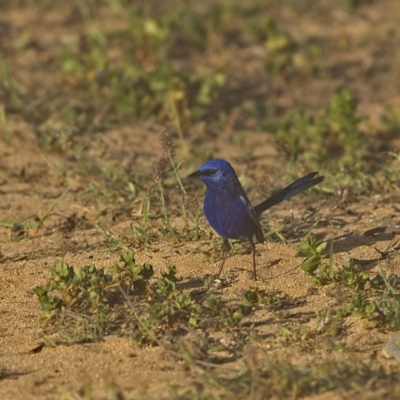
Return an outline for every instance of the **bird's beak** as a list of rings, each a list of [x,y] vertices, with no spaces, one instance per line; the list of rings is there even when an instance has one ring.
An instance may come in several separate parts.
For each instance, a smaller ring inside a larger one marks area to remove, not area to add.
[[[200,171],[196,171],[194,172],[187,177],[197,177],[201,176],[201,172]]]

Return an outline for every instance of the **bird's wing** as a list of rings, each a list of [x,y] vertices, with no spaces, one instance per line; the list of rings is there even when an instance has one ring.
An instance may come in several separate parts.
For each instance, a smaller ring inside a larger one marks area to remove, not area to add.
[[[254,227],[254,233],[258,242],[263,244],[264,240],[264,236],[263,233],[262,228],[255,212],[252,206],[249,204],[250,207],[247,208],[245,213],[247,221]]]
[[[260,244],[264,242],[264,238],[262,228],[259,221],[258,216],[256,212],[247,197],[239,181],[238,180],[236,185],[235,183],[234,190],[235,195],[240,199],[244,206],[244,210],[246,222],[252,227],[257,240]]]

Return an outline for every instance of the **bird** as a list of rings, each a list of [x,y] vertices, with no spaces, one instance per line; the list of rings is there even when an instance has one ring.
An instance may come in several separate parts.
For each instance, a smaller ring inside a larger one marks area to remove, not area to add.
[[[191,173],[188,177],[197,177],[207,186],[203,208],[206,219],[210,225],[223,239],[223,246],[226,252],[218,273],[217,278],[219,279],[231,246],[228,239],[247,240],[251,246],[253,261],[253,278],[257,281],[254,236],[260,244],[264,242],[264,237],[260,221],[261,214],[268,209],[277,204],[292,197],[324,180],[324,176],[317,176],[319,172],[312,172],[295,181],[263,202],[253,207],[246,194],[231,164],[223,159],[212,159],[201,165],[195,172]]]

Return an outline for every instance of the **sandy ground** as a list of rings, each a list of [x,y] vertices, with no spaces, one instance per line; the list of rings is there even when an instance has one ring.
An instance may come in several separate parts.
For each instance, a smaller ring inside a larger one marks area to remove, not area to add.
[[[92,136],[80,137],[66,150],[45,147],[37,134],[45,124],[51,125],[57,114],[40,117],[40,103],[53,96],[62,79],[57,74],[57,65],[51,62],[57,40],[67,40],[71,27],[64,22],[69,18],[53,9],[43,15],[40,8],[14,5],[6,9],[0,19],[1,45],[21,86],[22,98],[34,92],[37,109],[23,114],[8,108],[9,92],[4,89],[0,93],[0,104],[7,111],[9,129],[15,139],[10,144],[2,137],[0,146],[0,398],[5,399],[107,398],[107,393],[118,392],[126,399],[165,399],[174,397],[172,388],[182,391],[195,386],[198,377],[184,361],[177,359],[160,347],[135,347],[129,332],[109,334],[94,342],[52,347],[43,345],[45,336],[57,336],[40,320],[41,308],[32,289],[49,279],[49,268],[61,259],[76,267],[93,263],[107,270],[118,260],[123,249],[134,249],[138,263],[151,262],[157,274],[168,264],[176,265],[181,288],[195,289],[198,283],[217,272],[222,252],[211,247],[219,241],[201,240],[178,244],[169,238],[158,236],[150,246],[140,246],[126,234],[131,223],[140,221],[142,202],[133,195],[128,205],[117,188],[113,196],[100,195],[96,204],[89,188],[101,188],[104,183],[95,167],[110,165],[142,176],[151,175],[151,164],[162,152],[157,136],[161,126],[154,122],[136,122],[131,119],[97,130]],[[300,342],[279,346],[276,339],[283,326],[316,328],[317,312],[335,301],[324,287],[315,286],[299,267],[304,257],[298,255],[298,243],[311,223],[318,221],[312,231],[319,239],[333,243],[335,264],[340,265],[350,258],[358,260],[357,268],[375,274],[382,268],[387,274],[400,272],[400,256],[395,252],[378,264],[379,253],[400,237],[399,190],[394,187],[392,192],[350,197],[343,207],[335,208],[335,199],[319,190],[312,190],[309,196],[299,196],[265,213],[264,228],[277,229],[283,224],[290,240],[285,244],[276,240],[257,245],[258,282],[254,283],[251,274],[251,257],[246,246],[236,245],[236,252],[228,258],[223,274],[225,284],[210,289],[230,304],[238,303],[242,291],[250,287],[286,296],[285,309],[279,312],[267,305],[259,306],[256,312],[243,319],[243,324],[255,324],[260,346],[267,353],[297,363],[315,356],[317,360],[359,358],[398,370],[399,362],[382,357],[382,348],[393,332],[382,329],[366,329],[366,320],[348,318],[339,340],[344,344],[354,344],[356,351],[349,354],[331,351],[329,343],[316,340],[314,349],[305,349]],[[358,97],[362,111],[376,121],[387,103],[399,111],[399,51],[400,29],[397,22],[400,6],[397,1],[369,2],[353,11],[326,12],[320,15],[309,13],[301,18],[282,7],[282,18],[304,37],[327,42],[327,50],[324,60],[324,75],[314,81],[308,78],[291,81],[279,80],[271,82],[269,102],[284,109],[298,104],[314,109],[327,104],[331,94],[341,87],[349,88]],[[244,162],[242,145],[231,139],[239,123],[233,111],[225,131],[209,136],[197,125],[186,138],[189,145],[209,149],[215,157],[230,159],[248,190],[268,171],[275,171],[278,162],[286,171],[286,162],[278,151],[272,135],[251,129],[251,118],[241,131],[246,148],[252,151],[253,161],[248,165]],[[71,190],[56,206],[41,228],[36,230],[37,222],[66,188],[65,182],[53,171],[49,164],[64,174]],[[400,145],[398,132],[388,136],[377,135],[371,143],[396,151]],[[103,232],[129,238],[122,249],[113,250]],[[239,358],[218,366],[219,371],[235,372],[243,368],[243,359]],[[271,192],[288,183],[280,181],[276,172],[270,178]],[[15,50],[16,43],[27,28],[30,32],[28,43]],[[192,171],[198,162],[187,159],[182,168],[182,176]],[[192,182],[188,185],[201,204],[200,186]],[[80,168],[73,152],[80,145],[84,147]],[[219,340],[232,340],[231,334],[225,331],[214,333]],[[251,60],[243,64],[244,72],[258,69]],[[330,392],[315,398],[341,398],[341,394]],[[96,123],[100,126],[107,117],[99,112]],[[373,235],[364,234],[377,226],[383,230]],[[309,222],[303,218],[319,209]],[[49,73],[40,67],[48,62]],[[298,176],[309,171],[298,171]]]

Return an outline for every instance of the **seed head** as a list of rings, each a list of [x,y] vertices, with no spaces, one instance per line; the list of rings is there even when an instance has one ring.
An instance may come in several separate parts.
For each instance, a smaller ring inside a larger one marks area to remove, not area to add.
[[[174,154],[174,150],[175,144],[172,139],[171,135],[167,129],[165,129],[160,132],[159,136],[161,144],[165,152],[171,156],[175,155]]]
[[[166,170],[168,166],[169,162],[166,156],[165,155],[161,157],[153,164],[153,178],[156,183],[159,183],[161,179],[162,175]]]

